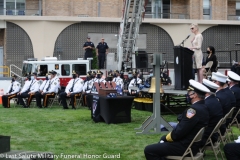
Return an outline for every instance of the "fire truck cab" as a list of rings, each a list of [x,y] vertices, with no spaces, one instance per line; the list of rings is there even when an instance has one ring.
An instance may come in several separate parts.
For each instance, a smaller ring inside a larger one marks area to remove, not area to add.
[[[83,79],[85,79],[88,71],[90,70],[89,64],[89,60],[77,59],[79,60],[57,60],[57,58],[55,57],[46,57],[41,60],[43,61],[38,61],[35,59],[29,59],[23,62],[22,75],[22,77],[25,77],[30,74],[34,72],[36,72],[38,75],[38,79],[44,80],[46,76],[47,73],[52,70],[56,71],[59,78],[61,87],[65,87],[70,79],[72,78],[72,73],[73,71],[77,71],[80,73],[80,77]]]

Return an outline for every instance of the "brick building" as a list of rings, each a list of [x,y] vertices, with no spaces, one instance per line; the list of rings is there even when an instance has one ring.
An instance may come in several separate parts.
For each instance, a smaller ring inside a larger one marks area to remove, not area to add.
[[[92,35],[96,39],[92,39],[95,44],[99,43],[99,38],[103,36],[110,46],[110,52],[116,52],[117,39],[114,35],[118,35],[124,3],[124,0],[4,0],[0,2],[0,66],[14,64],[21,68],[22,60],[32,57],[40,59],[45,56],[61,56],[62,59],[75,59],[79,57],[83,57],[84,52],[82,46],[88,35]],[[240,42],[239,33],[240,35],[240,2],[237,0],[148,0],[145,10],[145,17],[140,28],[140,35],[143,35],[145,44],[139,48],[149,53],[160,52],[168,53],[163,57],[166,61],[173,62],[173,46],[179,44],[190,33],[189,24],[193,23],[198,23],[204,38],[202,49],[205,52],[207,45],[212,45],[219,51],[218,58],[221,64],[230,64],[229,55],[236,60],[240,60],[235,58],[236,50],[240,50],[239,46],[234,44]],[[190,41],[186,41],[185,46],[190,45]],[[189,40],[194,36],[192,34]]]

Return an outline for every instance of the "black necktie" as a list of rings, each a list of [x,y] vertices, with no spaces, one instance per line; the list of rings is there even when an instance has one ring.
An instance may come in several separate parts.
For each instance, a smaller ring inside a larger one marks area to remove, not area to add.
[[[30,89],[32,85],[33,81],[33,79],[29,87],[28,92],[30,92]]]
[[[75,80],[75,78],[72,85],[72,86],[70,90],[70,92],[73,92],[73,90],[75,83],[74,84]]]
[[[15,82],[12,82],[12,84],[9,92],[10,94],[13,90],[13,83]]]
[[[49,90],[51,83],[50,82],[52,81],[49,81],[49,84],[46,90],[47,92]],[[46,81],[46,83],[47,83],[47,82]]]

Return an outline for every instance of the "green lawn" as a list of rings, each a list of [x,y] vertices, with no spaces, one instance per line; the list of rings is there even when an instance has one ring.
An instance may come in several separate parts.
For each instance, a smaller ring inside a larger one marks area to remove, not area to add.
[[[28,109],[18,108],[19,107],[7,109],[0,107],[0,119],[1,123],[0,128],[0,135],[7,135],[11,136],[11,150],[49,151],[60,156],[59,160],[64,159],[70,159],[68,158],[64,158],[65,155],[78,155],[82,154],[95,155],[100,155],[103,160],[103,154],[112,155],[120,154],[120,159],[129,160],[141,160],[145,159],[143,151],[145,146],[149,144],[158,142],[162,134],[152,135],[136,135],[136,130],[133,130],[141,125],[141,123],[152,113],[145,111],[139,111],[132,108],[132,122],[130,123],[115,124],[95,123],[90,119],[90,111],[84,107],[76,110],[64,110],[59,107],[55,106],[56,107],[45,109],[32,108]],[[170,121],[175,121],[176,117],[171,115],[164,115],[164,118]],[[214,160],[213,153],[209,151],[204,159]],[[233,128],[236,135],[240,135],[239,129]],[[81,159],[87,159],[86,157]]]

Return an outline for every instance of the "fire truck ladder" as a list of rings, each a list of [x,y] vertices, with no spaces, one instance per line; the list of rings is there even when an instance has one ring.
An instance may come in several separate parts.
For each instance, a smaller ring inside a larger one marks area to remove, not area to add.
[[[149,2],[147,1],[149,0],[124,0],[123,17],[123,19],[120,25],[120,30],[118,40],[118,69],[121,70],[122,68],[122,62],[128,62],[132,62],[132,64],[130,63],[132,68],[136,68],[135,59],[135,54],[131,54],[134,53],[138,50],[138,47],[136,47],[136,41],[138,37],[140,25],[141,25],[145,10],[145,3]],[[126,68],[126,63],[125,66]]]

